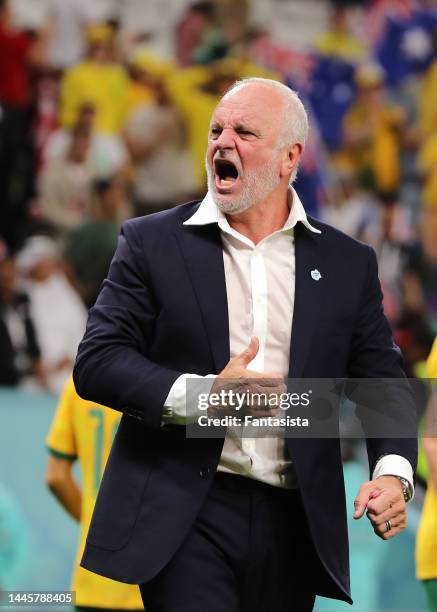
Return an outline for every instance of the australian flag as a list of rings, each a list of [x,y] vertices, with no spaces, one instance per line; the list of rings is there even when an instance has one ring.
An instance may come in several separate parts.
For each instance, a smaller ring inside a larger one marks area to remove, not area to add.
[[[320,55],[316,57],[307,92],[307,99],[316,118],[323,141],[330,150],[337,150],[342,145],[342,125],[344,116],[354,99],[355,95],[355,85],[354,78],[355,66],[339,59]]]
[[[379,62],[386,72],[386,82],[388,86],[395,86],[401,84],[404,79],[411,75],[420,73],[426,70],[435,57],[435,43],[437,31],[437,10],[416,10],[407,19],[393,15],[387,16],[385,30],[378,47],[376,53]]]

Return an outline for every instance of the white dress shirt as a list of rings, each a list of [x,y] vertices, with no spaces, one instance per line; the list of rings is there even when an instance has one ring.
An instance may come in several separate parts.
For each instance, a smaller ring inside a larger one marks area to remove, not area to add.
[[[312,232],[320,234],[309,222],[302,204],[295,190],[290,186],[289,193],[290,214],[283,227],[256,244],[230,226],[226,217],[218,208],[208,192],[195,214],[186,221],[184,225],[202,225],[217,223],[221,231],[229,320],[230,357],[234,357],[246,349],[252,336],[259,337],[259,352],[247,368],[254,371],[276,373],[288,378],[290,345],[295,293],[295,263],[294,228],[299,221]],[[275,486],[293,488],[297,486],[293,465],[285,451],[284,438],[247,438],[237,434],[236,429],[228,428],[218,470],[247,476]],[[186,379],[198,377],[191,374],[184,374],[175,381],[165,402],[163,420],[168,423],[184,423],[191,419],[187,413],[186,390]],[[404,477],[413,489],[413,470],[407,459],[397,455],[386,455],[377,462],[373,477],[390,474]],[[208,375],[212,380],[216,375]]]

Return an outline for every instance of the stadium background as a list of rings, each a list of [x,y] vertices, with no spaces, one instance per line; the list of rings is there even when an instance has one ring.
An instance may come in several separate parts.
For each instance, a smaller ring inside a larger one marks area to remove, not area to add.
[[[311,135],[296,187],[308,211],[373,246],[378,256],[386,312],[405,357],[408,375],[420,377],[437,328],[437,7],[433,1],[387,0],[336,3],[319,0],[216,0],[191,4],[186,0],[11,0],[0,9],[0,322],[8,332],[18,327],[12,312],[17,312],[26,334],[0,334],[0,587],[4,589],[68,589],[78,529],[47,491],[44,483],[45,441],[60,390],[71,368],[86,316],[110,260],[121,220],[130,216],[152,212],[200,195],[204,188],[203,158],[209,115],[220,95],[235,78],[252,74],[277,77],[297,89],[311,114]],[[352,586],[356,610],[377,612],[384,610],[425,611],[424,596],[414,574],[414,543],[423,497],[423,478],[410,507],[408,531],[389,543],[378,541],[365,521],[351,524]],[[368,477],[361,444],[345,444],[345,473],[350,511],[358,484]],[[316,609],[338,611],[344,606],[319,599]]]

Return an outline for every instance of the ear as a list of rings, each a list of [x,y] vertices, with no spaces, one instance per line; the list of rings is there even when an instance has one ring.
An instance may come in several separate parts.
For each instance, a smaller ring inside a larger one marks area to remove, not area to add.
[[[302,155],[303,151],[303,147],[301,143],[296,143],[289,147],[285,148],[283,154],[283,159],[281,167],[281,176],[289,176],[295,168],[299,161]]]

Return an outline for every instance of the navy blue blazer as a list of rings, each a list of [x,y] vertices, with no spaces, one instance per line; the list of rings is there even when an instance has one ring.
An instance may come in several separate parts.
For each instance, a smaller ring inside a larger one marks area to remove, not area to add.
[[[75,388],[83,398],[116,408],[123,414],[102,481],[81,565],[92,571],[120,581],[139,584],[150,580],[165,566],[185,538],[208,493],[221,454],[223,439],[186,439],[184,427],[173,426],[161,427],[161,409],[173,383],[183,373],[207,374],[220,372],[229,360],[229,330],[225,279],[219,226],[184,226],[182,222],[194,214],[200,203],[194,202],[160,213],[128,221],[123,225],[118,247],[96,303],[90,311],[86,333],[80,346],[74,371]],[[375,255],[371,248],[312,218],[311,223],[323,233],[310,233],[301,222],[295,227],[296,281],[290,355],[290,377],[403,377],[400,350],[394,345],[389,325],[384,316]],[[344,487],[339,439],[287,439],[287,449],[294,464],[314,544],[329,579],[328,584],[312,584],[318,593],[350,601],[347,531]],[[417,448],[413,439],[371,439],[367,441],[370,473],[379,457],[391,453],[402,455],[415,467]],[[405,418],[415,420],[411,403],[405,407]],[[323,275],[317,283],[310,277],[315,268]]]

